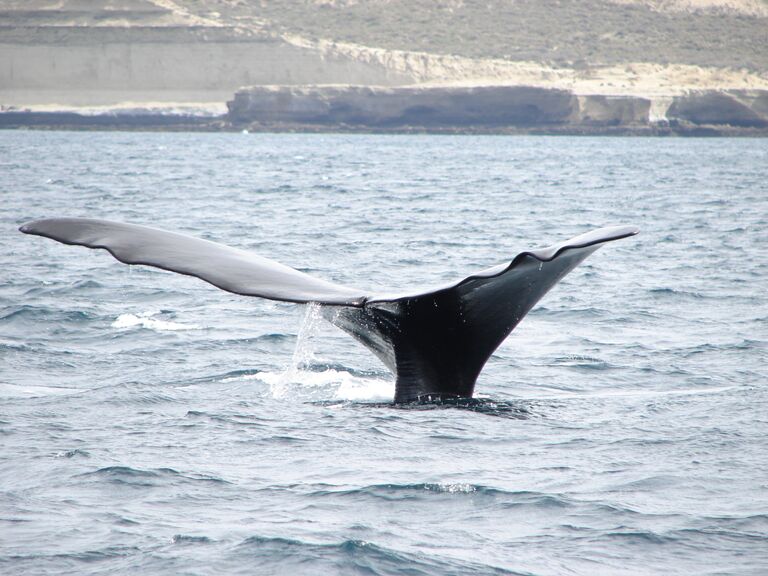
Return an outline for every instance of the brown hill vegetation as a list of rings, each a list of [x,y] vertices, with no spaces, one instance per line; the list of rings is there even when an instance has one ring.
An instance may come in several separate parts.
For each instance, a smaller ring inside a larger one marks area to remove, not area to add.
[[[532,0],[345,0],[288,0],[255,2],[214,0],[193,0],[183,4],[192,12],[219,21],[244,25],[267,22],[281,31],[298,34],[311,39],[325,38],[382,48],[457,55],[466,57],[545,62],[558,66],[613,65],[627,62],[678,63],[718,67],[746,68],[755,71],[768,71],[768,3],[764,0]]]

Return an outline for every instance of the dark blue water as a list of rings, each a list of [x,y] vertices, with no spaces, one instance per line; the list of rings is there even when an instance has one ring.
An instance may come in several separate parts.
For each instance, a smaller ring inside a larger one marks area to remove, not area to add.
[[[768,140],[686,140],[583,138],[1,132],[0,154],[0,573],[5,574],[632,574],[767,574],[768,559]],[[398,409],[387,404],[395,389],[389,374],[368,351],[303,307],[230,295],[192,278],[117,263],[107,254],[22,235],[15,228],[29,219],[61,215],[98,217],[153,225],[243,247],[333,281],[375,291],[399,291],[453,280],[595,227],[622,223],[639,225],[642,235],[605,246],[551,292],[490,359],[478,382],[479,404]]]

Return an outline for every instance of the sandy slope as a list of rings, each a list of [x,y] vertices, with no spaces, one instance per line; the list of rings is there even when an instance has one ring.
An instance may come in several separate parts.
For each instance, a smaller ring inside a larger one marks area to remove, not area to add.
[[[663,64],[635,62],[612,66],[585,67],[578,69],[552,66],[536,62],[519,62],[496,59],[475,59],[415,52],[379,49],[347,43],[322,40],[313,42],[297,36],[286,35],[285,39],[295,45],[319,51],[328,57],[347,57],[355,61],[375,62],[412,77],[415,83],[454,85],[526,85],[553,88],[569,89],[579,94],[631,95],[644,96],[672,96],[688,90],[741,88],[746,89],[768,89],[768,75],[741,69],[707,67],[684,64]]]

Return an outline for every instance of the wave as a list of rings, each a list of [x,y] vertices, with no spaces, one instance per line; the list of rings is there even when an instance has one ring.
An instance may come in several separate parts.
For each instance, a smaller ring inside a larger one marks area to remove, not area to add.
[[[718,394],[725,393],[739,388],[739,386],[720,386],[716,387],[689,388],[673,390],[623,390],[621,389],[597,392],[583,392],[564,390],[556,395],[534,395],[526,397],[526,401],[556,401],[590,399],[635,398],[648,398],[674,396],[684,396]]]
[[[58,324],[80,324],[96,320],[101,317],[92,311],[78,310],[65,310],[53,307],[24,305],[7,308],[0,318],[0,322],[10,325],[19,324],[24,326],[31,322],[39,321],[47,325]],[[175,322],[167,319],[155,317],[163,312],[149,311],[136,314],[127,313],[119,315],[111,324],[112,328],[125,329],[138,327],[156,331],[198,330],[203,328],[195,324]]]
[[[260,371],[256,369],[237,369],[218,374],[214,374],[192,379],[185,379],[184,381],[186,385],[219,382],[226,383],[236,381],[258,378]]]
[[[576,308],[552,308],[542,305],[534,308],[530,313],[533,316],[542,316],[554,319],[571,320],[583,319],[600,318],[614,314],[613,310],[600,309],[592,307]]]
[[[204,536],[196,536],[177,534],[172,537],[171,542],[173,544],[206,544],[214,542],[211,538]]]
[[[0,398],[31,398],[47,396],[57,396],[75,394],[83,392],[83,390],[74,388],[28,385],[19,385],[0,383]]]
[[[425,504],[436,499],[449,499],[467,502],[468,506],[477,507],[486,503],[500,509],[509,510],[517,508],[529,508],[538,510],[559,509],[569,509],[598,510],[618,514],[635,513],[631,509],[612,506],[598,502],[574,500],[562,494],[520,490],[507,490],[484,485],[461,482],[428,482],[424,483],[392,483],[346,488],[323,484],[310,486],[295,484],[280,487],[274,486],[270,490],[280,489],[299,492],[308,499],[330,499],[344,501],[363,506],[368,505],[360,501],[385,501],[394,504],[401,502],[410,505],[420,502]]]
[[[456,410],[463,410],[497,417],[515,419],[527,419],[534,415],[529,400],[519,400],[509,401],[478,397],[466,398],[427,400],[395,404],[390,400],[386,402],[379,402],[348,400],[328,400],[314,401],[313,404],[334,408],[379,409],[388,409],[405,411]]]
[[[156,486],[165,483],[174,483],[180,481],[185,481],[221,484],[229,484],[229,482],[217,477],[198,473],[184,474],[172,468],[140,469],[124,466],[110,466],[79,474],[76,477],[116,484],[143,487]]]
[[[158,331],[198,330],[203,327],[195,324],[186,324],[158,318],[152,318],[158,313],[154,312],[145,312],[138,315],[128,313],[119,315],[117,319],[111,323],[111,327],[121,329],[139,327],[151,330]]]
[[[661,288],[657,288],[649,289],[648,292],[654,296],[669,297],[675,297],[699,299],[712,298],[719,299],[723,297],[717,296],[706,295],[699,292],[679,289],[675,289],[667,287],[663,287]]]
[[[349,491],[354,494],[363,494],[389,500],[402,500],[407,493],[409,498],[415,494],[427,495],[431,494],[455,496],[460,495],[471,496],[475,502],[478,498],[496,501],[501,508],[508,509],[523,507],[529,507],[539,509],[564,508],[573,507],[576,503],[561,495],[526,491],[510,491],[479,485],[460,483],[441,483],[435,484],[425,483],[427,484],[369,486],[356,491]]]
[[[47,282],[40,284],[26,290],[24,295],[28,297],[33,296],[51,295],[64,296],[80,292],[91,289],[99,289],[104,288],[103,284],[93,279],[82,279],[71,283]]]
[[[270,343],[275,342],[282,342],[292,338],[292,334],[282,333],[269,333],[245,339],[242,339],[251,342],[266,342]]]
[[[512,575],[517,573],[501,568],[480,563],[443,556],[429,555],[422,552],[406,552],[383,547],[363,540],[346,540],[336,543],[311,543],[289,538],[253,536],[241,542],[236,548],[237,552],[248,557],[250,570],[254,573],[262,572],[291,574],[302,573],[334,574],[361,573],[380,576],[408,574],[412,576],[423,576],[438,574],[448,576],[469,574],[488,575]]]
[[[35,351],[35,347],[28,345],[30,344],[19,342],[7,341],[0,341],[0,353],[5,352],[30,352]]]
[[[87,563],[98,562],[128,556],[140,552],[140,548],[129,546],[109,546],[102,549],[68,553],[40,554],[19,554],[6,556],[2,559],[18,562],[29,561],[34,561],[37,567],[42,559],[56,562],[56,567],[52,567],[51,574],[56,573],[61,573],[62,567],[61,562],[71,560],[80,563]]]
[[[589,371],[594,370],[600,371],[620,368],[621,367],[600,358],[583,355],[569,355],[565,356],[559,356],[552,359],[551,362],[554,365],[558,365],[576,369]]]
[[[381,484],[343,490],[325,489],[316,490],[310,493],[310,497],[337,497],[344,498],[369,497],[374,499],[393,500],[413,499],[415,497],[428,497],[432,495],[466,495],[490,497],[494,498],[511,494],[505,491],[481,485],[466,483],[457,483],[445,482],[440,483],[390,484]]]
[[[231,425],[247,427],[267,427],[270,421],[269,419],[251,414],[214,414],[202,411],[191,410],[186,413],[185,417],[189,419],[207,419],[213,422],[217,422]]]
[[[55,457],[58,458],[68,458],[81,457],[90,458],[91,454],[87,450],[73,449],[74,450],[62,451],[57,453]]]
[[[23,305],[10,307],[10,312],[6,312],[3,316],[0,316],[0,322],[7,323],[34,320],[40,320],[48,324],[56,322],[65,322],[80,323],[92,320],[97,317],[92,313],[79,310],[65,310],[43,306]]]
[[[178,400],[174,395],[169,394],[163,383],[157,382],[151,386],[143,383],[134,381],[115,383],[106,383],[87,390],[89,400],[97,405],[129,406],[133,405],[146,406],[177,402]]]

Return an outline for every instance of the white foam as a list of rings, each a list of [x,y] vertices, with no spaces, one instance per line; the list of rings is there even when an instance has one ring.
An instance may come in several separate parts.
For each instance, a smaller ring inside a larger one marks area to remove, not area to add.
[[[309,371],[290,368],[281,372],[262,372],[254,376],[270,386],[270,394],[275,398],[282,399],[291,398],[324,399],[344,401],[390,401],[394,396],[394,382],[376,378],[360,377],[346,371],[329,368],[323,371]]]
[[[124,329],[138,326],[157,331],[167,331],[194,330],[202,328],[199,325],[174,322],[151,317],[157,312],[145,312],[138,315],[132,314],[121,314],[111,325],[111,327]]]
[[[44,396],[76,394],[83,390],[73,388],[38,386],[24,386],[4,383],[0,383],[0,397],[7,398],[30,398]]]
[[[385,380],[370,378],[364,378],[353,376],[352,374],[346,373],[350,378],[343,378],[334,395],[334,399],[349,401],[390,401],[394,398],[395,392],[395,385],[394,380]]]
[[[477,491],[477,487],[471,484],[465,483],[445,483],[441,482],[436,484],[438,491],[450,494],[461,493],[473,493]],[[424,489],[433,489],[431,485],[427,485]]]

